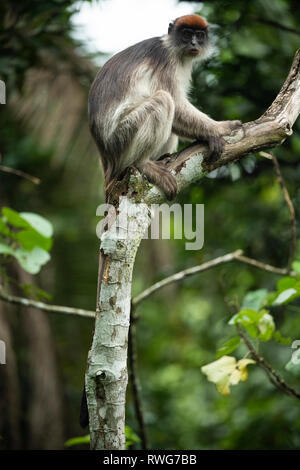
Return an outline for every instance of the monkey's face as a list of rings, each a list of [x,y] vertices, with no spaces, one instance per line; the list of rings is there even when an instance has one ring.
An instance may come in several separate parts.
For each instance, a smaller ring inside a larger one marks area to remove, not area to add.
[[[202,53],[208,42],[208,28],[194,28],[182,25],[184,26],[175,29],[174,33],[174,37],[175,43],[181,55],[193,57],[196,57]]]

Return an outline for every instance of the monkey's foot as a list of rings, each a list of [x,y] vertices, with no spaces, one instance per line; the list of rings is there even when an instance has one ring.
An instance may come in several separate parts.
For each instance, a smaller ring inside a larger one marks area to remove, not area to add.
[[[233,121],[227,120],[229,121],[222,121],[218,122],[218,129],[222,136],[223,135],[229,135],[232,131],[236,130],[242,126],[242,122],[239,120],[231,120]]]
[[[163,162],[155,162],[149,161],[140,166],[139,168],[144,175],[148,178],[150,182],[156,185],[161,189],[162,189],[166,196],[168,200],[172,200],[176,197],[177,193],[177,183],[175,178],[165,166]]]
[[[164,164],[168,163],[171,159],[171,155],[170,153],[166,153],[162,155],[156,160]]]

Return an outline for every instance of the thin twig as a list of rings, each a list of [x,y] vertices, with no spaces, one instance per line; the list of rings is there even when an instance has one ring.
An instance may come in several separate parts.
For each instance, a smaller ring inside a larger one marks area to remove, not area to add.
[[[2,300],[13,304],[20,305],[27,307],[30,307],[49,312],[54,313],[59,313],[75,315],[81,316],[87,318],[95,318],[95,312],[83,309],[74,308],[65,306],[51,305],[38,301],[33,300],[26,298],[11,295],[4,293],[2,289],[0,289],[0,300]]]
[[[132,301],[133,305],[135,306],[148,297],[153,293],[171,283],[181,281],[187,277],[207,270],[219,265],[234,261],[238,261],[252,266],[265,271],[274,273],[274,274],[295,276],[295,273],[291,272],[286,269],[277,268],[268,264],[263,263],[254,259],[246,257],[242,255],[242,250],[238,250],[228,254],[214,259],[210,261],[194,267],[181,271],[158,282],[153,285],[134,298]]]
[[[298,399],[300,399],[300,393],[298,392],[286,383],[266,360],[261,356],[257,352],[249,340],[243,332],[240,326],[237,325],[238,334],[240,335],[252,356],[260,367],[262,367],[267,374],[272,383],[278,388],[285,393]]]
[[[153,293],[171,283],[180,281],[190,276],[207,270],[224,263],[232,262],[237,256],[242,254],[242,250],[236,250],[236,251],[223,256],[221,256],[210,261],[194,267],[183,270],[159,281],[145,290],[140,294],[134,298],[133,297],[132,304],[135,306],[148,297]]]
[[[287,269],[290,270],[295,255],[297,242],[296,229],[296,221],[295,210],[287,189],[282,176],[279,163],[277,159],[273,154],[263,151],[259,154],[264,157],[272,160],[274,166],[278,181],[282,190],[283,195],[288,207],[290,214],[290,228],[291,234],[290,251]]]
[[[275,267],[271,265],[264,263],[261,262],[255,259],[250,258],[242,255],[237,255],[235,258],[236,260],[241,262],[252,266],[265,271],[280,275],[286,275],[295,276],[297,275],[293,272],[288,270],[289,269]]]
[[[129,374],[133,395],[134,405],[136,416],[139,426],[139,434],[141,441],[142,449],[145,450],[149,449],[145,423],[143,413],[141,396],[141,387],[137,371],[137,359],[136,336],[136,326],[133,313],[135,307],[131,306],[131,318],[129,330],[128,347]]]
[[[22,171],[9,167],[1,165],[0,166],[0,171],[16,175],[17,176],[21,177],[28,180],[37,185],[40,184],[41,180],[38,178]]]

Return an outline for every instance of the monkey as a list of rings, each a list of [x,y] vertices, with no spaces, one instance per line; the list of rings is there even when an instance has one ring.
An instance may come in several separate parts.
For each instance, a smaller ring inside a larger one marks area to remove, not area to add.
[[[169,200],[173,199],[177,192],[176,180],[161,160],[162,156],[176,151],[179,138],[190,140],[203,140],[207,142],[213,159],[217,159],[221,154],[225,143],[222,136],[241,126],[241,121],[215,121],[192,105],[187,98],[193,64],[209,57],[213,50],[207,21],[199,15],[193,14],[180,17],[169,24],[168,33],[162,36],[144,40],[118,53],[107,61],[97,74],[89,92],[88,113],[91,133],[99,149],[105,176],[105,186],[107,190],[111,187],[112,182],[121,175],[127,167],[134,166],[154,184],[161,188]]]
[[[164,155],[176,152],[179,138],[190,140],[203,140],[207,142],[213,159],[221,155],[225,143],[222,137],[242,125],[240,121],[215,121],[192,105],[187,98],[193,64],[197,61],[204,60],[210,56],[213,50],[209,35],[209,26],[205,19],[197,15],[185,15],[170,22],[167,34],[142,41],[116,54],[99,70],[90,89],[88,109],[90,131],[99,149],[105,176],[105,188],[107,193],[112,188],[114,181],[121,176],[129,166],[134,166],[154,184],[161,188],[170,201],[177,195],[177,184],[175,178],[160,159]],[[88,426],[89,420],[85,389],[82,396],[80,416],[80,423],[82,427]]]

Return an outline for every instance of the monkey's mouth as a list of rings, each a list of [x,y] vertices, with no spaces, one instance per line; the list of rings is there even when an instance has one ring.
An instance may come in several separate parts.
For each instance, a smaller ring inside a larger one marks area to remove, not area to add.
[[[195,48],[189,48],[188,51],[189,54],[195,56],[199,54],[200,53],[199,49]]]

